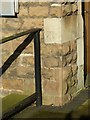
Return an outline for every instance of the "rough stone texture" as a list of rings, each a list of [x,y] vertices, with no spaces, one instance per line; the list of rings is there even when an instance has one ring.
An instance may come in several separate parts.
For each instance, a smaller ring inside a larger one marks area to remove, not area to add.
[[[31,28],[35,28],[37,27],[42,28],[42,31],[40,35],[41,51],[41,67],[43,98],[43,104],[47,105],[51,105],[51,104],[55,105],[60,106],[67,102],[73,98],[73,94],[77,91],[77,82],[78,84],[77,74],[78,68],[76,64],[77,64],[77,41],[79,45],[80,43],[81,42],[76,40],[77,36],[77,31],[76,27],[77,23],[77,12],[78,8],[77,7],[77,3],[72,2],[72,4],[67,2],[59,3],[56,4],[51,2],[52,3],[46,2],[37,2],[31,3],[22,1],[19,5],[20,5],[20,10],[18,15],[17,13],[17,18],[1,18],[0,20],[2,24],[0,22],[0,26],[2,26],[2,37],[5,37]],[[0,83],[1,84],[3,84],[2,88],[0,86],[0,90],[2,89],[2,92],[3,96],[14,92],[18,93],[31,95],[35,91],[34,66],[34,47],[33,42],[30,43],[22,53],[12,64],[2,77],[4,83]],[[8,57],[8,55],[12,54],[20,43],[24,40],[27,36],[19,38],[17,40],[3,44],[2,47],[2,62],[3,64]],[[51,23],[51,32],[53,29],[53,35],[55,35],[54,37],[50,36],[48,40],[47,38],[47,43],[45,43],[45,37],[44,39],[45,30],[44,26],[46,18],[48,23],[47,27],[48,31],[50,25],[48,19],[53,20],[54,20],[52,25]],[[57,41],[55,37],[57,33]],[[78,47],[78,51],[79,49],[81,50],[82,49]],[[52,44],[47,44],[50,42]],[[79,70],[80,72],[81,68],[81,66]],[[62,24],[61,26],[61,22],[62,20]],[[56,25],[57,22],[57,27]],[[60,36],[62,35],[63,37]]]
[[[56,81],[54,81],[44,80],[43,82],[43,86],[44,90],[43,88],[43,93],[46,93],[50,95],[54,96],[58,94],[59,94],[59,83],[58,85]]]
[[[58,67],[59,65],[59,59],[58,59],[54,57],[45,57],[47,58],[43,58],[43,66],[50,68],[54,67]]]
[[[51,7],[50,11],[50,15],[53,17],[61,17],[63,15],[62,8],[61,6],[53,6],[55,7]]]
[[[65,67],[63,67],[63,79],[66,80],[67,80],[69,76],[73,76],[72,75],[71,67],[69,66]]]
[[[35,93],[35,80],[33,79],[27,79],[27,77],[24,81],[24,94],[30,95],[34,93]]]
[[[36,19],[31,18],[31,20],[28,16],[28,18],[24,18],[23,20],[22,29],[29,29],[35,27],[37,27],[42,28],[43,24],[43,19],[41,18],[34,18]]]
[[[40,16],[47,17],[48,15],[49,10],[48,6],[37,6],[33,7],[35,6],[31,7],[30,6],[29,11],[30,17],[34,16],[35,18],[35,16],[40,17],[38,16],[42,17]]]
[[[23,91],[23,80],[3,80],[3,83],[2,84],[4,89],[8,89],[21,90]]]
[[[51,80],[52,81],[55,77],[55,70],[54,69],[44,68],[42,70],[42,75],[43,79]]]

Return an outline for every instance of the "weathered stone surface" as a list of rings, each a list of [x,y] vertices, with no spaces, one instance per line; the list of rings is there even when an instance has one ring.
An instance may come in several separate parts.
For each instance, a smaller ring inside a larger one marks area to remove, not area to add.
[[[69,95],[68,93],[64,95],[63,98],[63,104],[64,104],[71,100],[71,98],[72,98],[70,94]]]
[[[9,94],[9,90],[7,89],[0,88],[0,97],[3,97]]]
[[[72,87],[76,85],[77,83],[77,75],[75,75],[71,78],[69,78],[67,79],[68,91],[67,91],[68,93],[71,88]]]
[[[56,82],[59,86],[59,92],[58,96],[61,98],[62,98],[63,88],[63,68],[55,68],[55,80]]]
[[[56,96],[57,95],[58,97],[59,93],[59,84],[55,81],[44,80],[43,83],[43,93],[47,93],[49,95],[55,95]]]
[[[64,68],[67,64],[66,57],[67,56],[62,56],[62,64]]]
[[[77,53],[75,52],[72,53],[73,57],[73,61],[76,61],[77,59]]]
[[[32,79],[27,79],[27,77],[24,81],[24,85],[23,83],[24,89],[24,94],[30,95],[34,93],[35,93],[35,81]]]
[[[50,45],[42,44],[41,47],[41,54],[44,56],[48,56],[52,53],[51,52],[50,46],[51,47]]]
[[[21,28],[24,29],[28,29],[36,27],[42,28],[43,24],[43,19],[41,18],[34,18],[36,19],[32,18],[26,17],[28,18],[24,18],[23,21],[23,23]]]
[[[19,66],[21,65],[17,66],[17,77],[26,79],[26,78],[30,79],[28,78],[32,78],[33,80],[34,76],[34,67],[26,66],[21,66],[23,65]]]
[[[43,66],[48,67],[46,68],[57,67],[59,66],[59,59],[56,58],[51,56],[52,57],[47,57],[43,58]]]
[[[7,54],[5,55],[10,54],[11,54],[12,50],[12,43],[11,42],[9,43],[5,44],[7,43],[0,45],[2,48],[2,50],[3,54]]]
[[[82,66],[78,66],[78,71],[77,75],[78,83],[78,89],[80,89],[84,88],[84,65],[80,65]]]
[[[68,54],[66,57],[66,61],[68,65],[69,64],[71,63],[73,59],[73,55],[72,54]]]
[[[72,70],[74,76],[77,72],[78,68],[78,66],[76,64],[74,65],[72,65]]]
[[[67,80],[68,77],[72,75],[72,71],[70,66],[66,66],[68,67],[63,67],[63,80]]]
[[[77,90],[77,85],[76,84],[72,87],[71,87],[70,91],[69,91],[72,97],[73,95],[74,94],[75,94]]]
[[[68,91],[68,86],[66,81],[63,81],[63,94],[66,94]]]
[[[62,67],[63,65],[62,58],[59,58],[59,67]]]
[[[64,43],[62,49],[62,55],[65,55],[69,54],[70,50],[70,48],[69,43]]]
[[[48,69],[44,68],[43,70],[42,68],[42,75],[43,79],[47,79],[52,81],[55,77],[55,70],[53,69]]]
[[[51,47],[51,56],[59,57],[61,55],[62,51],[62,45],[58,44],[52,44]]]
[[[15,80],[14,79],[12,80],[7,79],[9,80],[4,80],[3,78],[3,82],[2,85],[3,83],[3,88],[6,89],[12,89],[19,90],[23,90],[23,80],[19,80],[21,79],[17,80],[19,79]]]
[[[6,26],[8,29],[8,30],[12,29],[10,30],[14,29],[12,30],[20,29],[22,25],[22,19],[18,18],[19,19],[15,18],[11,18],[13,19],[8,18],[6,24],[7,22]]]
[[[72,12],[76,12],[78,9],[78,8],[77,4],[72,4],[71,7]]]
[[[62,37],[61,35],[62,39],[62,43],[69,42],[67,41],[72,41],[78,38],[77,24],[78,20],[78,16],[76,15],[70,15],[72,16],[65,17],[63,18],[61,22],[62,22],[61,25],[62,26],[61,29],[62,29],[61,33]]]
[[[71,14],[72,10],[71,12],[71,4],[67,4],[64,8],[64,14],[67,15]]]
[[[77,48],[77,42],[75,41],[70,41],[71,47],[70,45],[71,51],[75,51]]]
[[[28,7],[25,6],[21,6],[21,4],[19,9],[20,11],[19,10],[20,14],[18,14],[18,18],[20,16],[28,16]]]
[[[33,17],[38,16],[36,17],[42,16],[44,17],[48,16],[49,9],[48,6],[38,6],[34,7],[35,6],[29,8],[29,15],[31,16],[35,16]]]
[[[78,80],[77,79],[77,75],[74,75],[71,80],[71,87],[73,87],[76,83],[77,85]]]
[[[44,95],[43,98],[43,104],[46,105],[58,106],[62,106],[62,102],[63,102],[61,97],[53,96]]]
[[[34,64],[34,57],[32,55],[31,57],[29,53],[27,56],[27,54],[23,56],[22,56],[21,60],[22,58],[22,63],[20,64],[24,64],[22,65],[26,67],[27,66],[32,66],[33,68]]]
[[[55,7],[51,7],[50,10],[50,15],[53,17],[59,17],[63,16],[62,7],[60,6],[53,6]]]

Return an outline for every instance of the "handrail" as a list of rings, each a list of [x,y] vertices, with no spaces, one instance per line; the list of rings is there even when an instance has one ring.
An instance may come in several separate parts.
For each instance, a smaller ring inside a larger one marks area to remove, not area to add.
[[[21,32],[14,35],[12,35],[8,37],[6,37],[2,39],[0,39],[0,44],[13,40],[17,38],[28,34],[38,32],[36,31],[41,31],[41,29],[39,28],[33,28],[35,29],[30,29],[26,31]]]
[[[14,115],[21,111],[27,107],[31,105],[32,102],[36,101],[36,106],[41,106],[42,104],[42,95],[41,80],[41,68],[40,53],[40,33],[41,29],[40,28],[36,28],[34,29],[30,29],[24,32],[19,33],[11,36],[9,37],[4,38],[0,40],[0,44],[2,44],[12,40],[28,34],[29,34],[27,38],[19,45],[11,56],[6,60],[4,64],[0,69],[0,75],[1,77],[3,73],[9,68],[12,63],[21,53],[26,47],[26,46],[30,44],[34,37],[34,61],[35,65],[34,63],[35,73],[35,90],[36,92],[32,95],[28,97],[30,98],[27,98],[21,102],[14,108],[3,114],[2,120],[11,118]],[[28,105],[27,103],[26,101],[28,101]]]

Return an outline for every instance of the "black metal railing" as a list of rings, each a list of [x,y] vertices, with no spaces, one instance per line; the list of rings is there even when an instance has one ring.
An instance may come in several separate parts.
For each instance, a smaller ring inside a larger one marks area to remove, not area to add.
[[[36,106],[41,106],[42,104],[42,95],[41,80],[41,68],[40,53],[40,33],[41,29],[37,28],[33,29],[31,29],[24,32],[19,33],[3,39],[1,41],[0,39],[0,44],[2,44],[15,39],[28,34],[28,37],[18,46],[14,52],[4,63],[0,69],[0,75],[1,77],[4,73],[10,66],[13,62],[21,53],[27,46],[28,45],[30,44],[34,37],[34,58],[35,74],[35,93],[23,100],[17,105],[13,108],[3,114],[2,119],[2,120],[6,119],[5,120],[10,118],[16,114],[32,104],[32,103],[36,101]]]

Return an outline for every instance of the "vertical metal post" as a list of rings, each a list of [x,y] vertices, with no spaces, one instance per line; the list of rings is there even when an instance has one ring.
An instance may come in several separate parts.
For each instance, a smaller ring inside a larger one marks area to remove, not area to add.
[[[40,54],[40,31],[39,31],[35,33],[34,38],[34,53],[35,67],[35,84],[37,97],[36,104],[36,106],[41,106],[42,104],[42,94],[41,81],[41,67]]]

